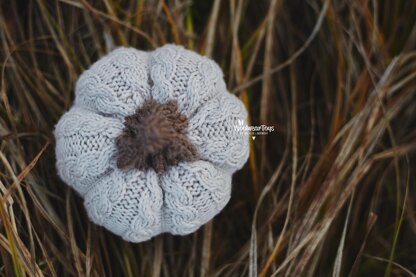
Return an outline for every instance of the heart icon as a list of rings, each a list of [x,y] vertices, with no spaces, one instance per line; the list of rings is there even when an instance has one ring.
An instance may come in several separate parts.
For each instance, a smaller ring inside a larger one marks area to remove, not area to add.
[[[252,136],[253,141],[254,141],[256,137],[254,136]]]

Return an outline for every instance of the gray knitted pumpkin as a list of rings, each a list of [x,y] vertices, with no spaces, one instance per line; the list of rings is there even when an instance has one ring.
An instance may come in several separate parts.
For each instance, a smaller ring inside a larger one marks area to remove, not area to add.
[[[248,157],[248,135],[235,131],[233,127],[246,121],[247,114],[241,101],[227,91],[220,67],[213,61],[177,45],[166,45],[149,53],[130,48],[118,48],[99,60],[81,75],[76,84],[74,106],[60,118],[55,130],[57,166],[59,176],[83,197],[85,207],[91,220],[129,241],[140,242],[164,232],[182,235],[191,233],[214,217],[226,204],[230,198],[232,174],[244,165]]]

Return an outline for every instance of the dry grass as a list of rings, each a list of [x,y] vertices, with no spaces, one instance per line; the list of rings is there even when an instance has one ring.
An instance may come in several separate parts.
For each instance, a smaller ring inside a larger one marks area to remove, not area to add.
[[[12,1],[1,0],[0,5],[0,51],[1,73],[0,110],[0,272],[2,276],[328,276],[409,276],[416,271],[416,123],[416,2],[403,0],[311,1],[261,1],[239,0],[222,1],[154,0],[128,1],[44,0]],[[276,132],[251,142],[251,157],[244,169],[233,177],[233,198],[223,212],[198,232],[184,237],[164,235],[140,244],[128,243],[89,222],[79,196],[64,185],[56,175],[54,155],[53,126],[72,102],[74,84],[79,74],[116,45],[129,45],[142,49],[151,49],[168,42],[176,42],[213,57],[223,68],[229,89],[243,100],[249,112],[252,124],[276,125]]]

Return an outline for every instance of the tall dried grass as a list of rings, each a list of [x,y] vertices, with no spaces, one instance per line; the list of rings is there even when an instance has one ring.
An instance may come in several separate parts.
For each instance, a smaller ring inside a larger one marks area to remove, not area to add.
[[[266,1],[232,0],[227,1],[149,0],[130,1],[44,0],[11,1],[1,0],[0,5],[0,50],[1,70],[0,113],[0,272],[2,276],[301,276],[409,276],[416,272],[416,161],[414,152],[416,143],[416,2],[403,0],[311,1]],[[250,159],[245,168],[233,177],[233,198],[223,212],[196,233],[183,237],[163,235],[141,244],[128,243],[89,222],[79,196],[61,183],[56,174],[54,156],[53,126],[71,104],[75,79],[94,61],[117,45],[129,45],[142,49],[152,49],[168,42],[175,42],[213,57],[223,68],[229,89],[243,100],[249,112],[251,125],[274,125],[277,131],[252,141]]]

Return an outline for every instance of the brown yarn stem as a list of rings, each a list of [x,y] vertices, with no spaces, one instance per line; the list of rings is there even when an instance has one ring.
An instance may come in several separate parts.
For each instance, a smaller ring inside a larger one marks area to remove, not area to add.
[[[176,165],[180,162],[185,161],[191,161],[197,159],[197,152],[195,147],[188,139],[185,132],[188,125],[188,118],[179,111],[176,101],[169,101],[165,103],[159,103],[154,100],[148,100],[137,110],[135,114],[125,117],[123,133],[117,138],[116,142],[118,149],[117,165],[120,169],[137,168],[135,169],[145,170],[152,168],[159,173],[164,171],[170,166]]]

